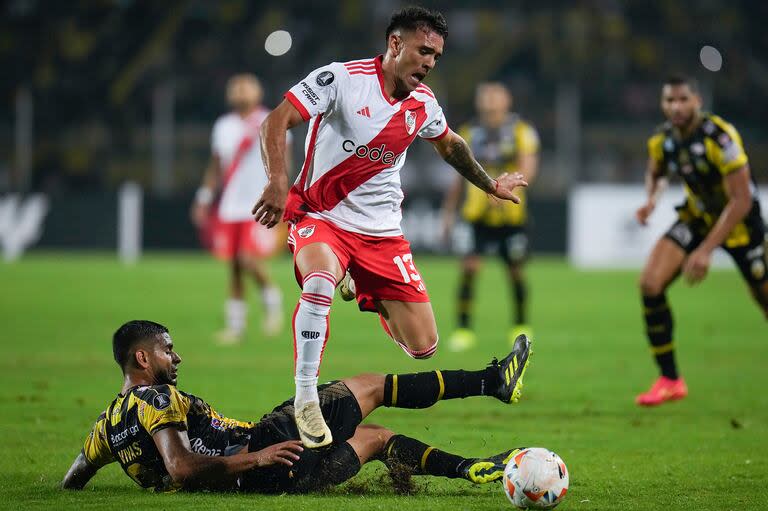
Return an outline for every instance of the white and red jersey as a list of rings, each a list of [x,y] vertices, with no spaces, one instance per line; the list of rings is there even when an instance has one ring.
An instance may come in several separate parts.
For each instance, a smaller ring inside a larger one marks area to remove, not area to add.
[[[270,111],[260,106],[244,118],[233,112],[219,117],[214,125],[212,136],[212,151],[220,160],[223,189],[218,209],[219,220],[225,222],[239,222],[253,219],[251,210],[267,183],[267,177],[261,156],[259,132],[262,123]]]
[[[289,194],[284,219],[294,222],[304,214],[329,221],[344,230],[375,236],[397,236],[402,234],[400,223],[402,216],[400,207],[403,197],[399,172],[403,166],[408,148],[417,135],[428,140],[441,139],[448,131],[447,122],[433,92],[422,83],[406,99],[391,101],[385,92],[381,65],[383,56],[371,59],[331,64],[315,70],[284,95],[310,124],[305,146],[305,163]]]

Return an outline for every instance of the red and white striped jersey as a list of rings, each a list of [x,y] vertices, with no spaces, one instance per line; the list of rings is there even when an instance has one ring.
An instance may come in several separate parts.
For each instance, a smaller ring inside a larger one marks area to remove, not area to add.
[[[251,210],[255,202],[254,198],[259,197],[268,181],[261,156],[259,137],[260,126],[270,111],[260,106],[245,118],[233,112],[219,117],[214,125],[212,136],[212,151],[220,160],[223,189],[218,211],[220,220],[227,222],[250,221],[253,217]]]
[[[403,234],[400,228],[402,193],[399,172],[403,166],[408,148],[417,135],[428,140],[441,139],[449,130],[442,110],[430,88],[422,83],[404,100],[391,101],[385,93],[381,66],[383,56],[371,59],[331,64],[314,70],[284,95],[310,124],[305,145],[305,163],[289,193],[286,209],[285,220],[294,221],[305,214],[329,221],[345,230],[375,236],[397,236]]]

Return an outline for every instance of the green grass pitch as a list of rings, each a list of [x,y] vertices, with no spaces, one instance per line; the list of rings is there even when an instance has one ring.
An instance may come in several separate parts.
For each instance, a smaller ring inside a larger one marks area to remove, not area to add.
[[[735,271],[714,271],[701,286],[691,289],[678,282],[669,295],[676,321],[678,360],[692,392],[687,400],[654,409],[640,409],[633,404],[634,395],[648,386],[656,374],[642,330],[636,272],[576,272],[560,260],[536,259],[529,266],[535,351],[520,404],[507,406],[486,397],[443,402],[428,410],[379,409],[369,420],[462,455],[483,455],[522,445],[550,447],[561,455],[570,468],[571,488],[561,510],[766,509],[768,474],[768,372],[765,367],[768,344],[767,326]],[[111,358],[110,338],[117,326],[128,319],[152,319],[168,325],[182,358],[179,387],[207,399],[220,413],[241,419],[256,419],[292,393],[292,344],[289,331],[271,341],[258,336],[258,306],[251,307],[251,336],[244,346],[220,349],[211,342],[211,334],[221,325],[225,267],[201,255],[150,255],[135,267],[121,267],[111,255],[32,255],[19,263],[0,266],[0,454],[0,508],[27,509],[351,509],[503,509],[508,506],[500,485],[473,486],[469,482],[421,478],[417,495],[397,496],[388,485],[381,464],[368,464],[353,483],[319,496],[280,496],[196,494],[157,495],[138,489],[114,463],[101,471],[83,492],[63,492],[56,486],[78,451],[91,424],[120,388],[120,373]],[[320,379],[331,380],[361,372],[408,372],[438,368],[479,368],[506,351],[509,295],[499,265],[488,262],[478,283],[475,322],[481,343],[472,353],[452,354],[444,347],[429,361],[411,361],[385,337],[375,315],[359,313],[354,305],[337,300],[332,311],[331,332]],[[453,327],[453,297],[457,279],[457,262],[453,259],[416,257],[428,286],[443,339]],[[286,294],[286,316],[293,308],[298,294],[288,258],[275,261],[272,268]]]

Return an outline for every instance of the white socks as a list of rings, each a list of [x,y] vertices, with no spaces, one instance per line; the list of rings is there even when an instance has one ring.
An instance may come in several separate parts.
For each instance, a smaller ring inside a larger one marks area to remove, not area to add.
[[[281,327],[282,321],[282,294],[279,288],[275,286],[262,288],[261,293],[262,303],[264,310],[264,318],[263,320],[265,332],[269,335],[274,335],[278,333]],[[231,332],[237,335],[242,335],[245,331],[247,323],[248,309],[246,300],[230,298],[225,303],[225,315],[226,329]]]
[[[225,313],[227,329],[235,333],[240,334],[244,332],[247,318],[247,305],[244,300],[236,299],[228,299],[225,304]]]
[[[275,286],[263,287],[261,291],[262,302],[265,312],[268,316],[275,314],[282,314],[282,294],[279,288]]]
[[[301,296],[294,315],[293,324],[295,355],[295,373],[296,395],[294,404],[297,410],[310,401],[319,402],[317,387],[319,368],[329,329],[328,320],[336,283],[334,275],[326,271],[316,271],[308,274],[304,277]]]

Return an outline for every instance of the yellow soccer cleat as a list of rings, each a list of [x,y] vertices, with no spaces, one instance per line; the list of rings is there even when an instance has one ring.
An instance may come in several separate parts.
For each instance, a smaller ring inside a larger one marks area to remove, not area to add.
[[[484,484],[501,480],[503,477],[506,466],[513,457],[523,449],[516,448],[488,458],[481,458],[471,459],[462,470],[464,478],[476,484]]]
[[[295,411],[295,419],[300,438],[305,447],[312,449],[323,447],[332,443],[332,434],[323,417],[321,409],[317,402],[312,401],[305,404],[299,409]]]

